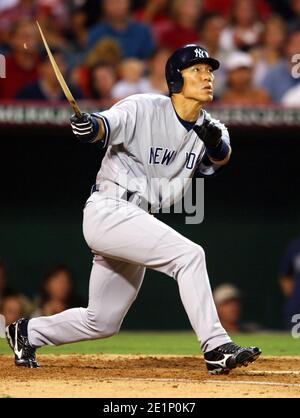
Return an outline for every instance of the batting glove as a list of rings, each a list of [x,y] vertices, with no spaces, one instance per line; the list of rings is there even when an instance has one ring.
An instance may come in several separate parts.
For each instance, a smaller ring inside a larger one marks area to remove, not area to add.
[[[230,151],[230,147],[222,138],[222,130],[216,125],[211,121],[205,120],[201,126],[195,125],[193,129],[204,143],[208,157],[216,161],[223,161],[226,157]]]
[[[89,143],[94,141],[98,135],[99,131],[99,126],[96,118],[88,113],[83,113],[80,118],[74,115],[70,118],[71,126],[72,130],[77,139],[84,143]]]
[[[221,143],[222,139],[222,130],[211,121],[205,120],[201,126],[195,125],[193,129],[204,143],[207,149],[213,148],[217,148],[220,143]]]

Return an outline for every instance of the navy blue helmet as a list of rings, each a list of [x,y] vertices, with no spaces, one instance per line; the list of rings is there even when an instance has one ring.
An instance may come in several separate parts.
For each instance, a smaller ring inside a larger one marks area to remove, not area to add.
[[[168,86],[170,94],[174,93],[178,93],[182,90],[183,84],[183,78],[181,72],[182,70],[191,66],[197,63],[206,63],[210,65],[214,71],[220,67],[220,63],[216,59],[209,57],[208,51],[204,48],[196,44],[189,44],[177,49],[172,55],[171,55],[166,64],[165,73]]]

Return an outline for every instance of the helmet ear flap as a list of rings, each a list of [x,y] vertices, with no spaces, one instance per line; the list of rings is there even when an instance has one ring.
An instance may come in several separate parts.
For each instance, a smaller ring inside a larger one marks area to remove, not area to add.
[[[181,73],[180,70],[177,69],[176,74],[174,77],[174,81],[172,83],[172,93],[180,93],[183,87],[183,83],[184,81]]]
[[[166,77],[170,94],[179,93],[181,92],[183,85],[183,78],[181,72],[177,67],[176,69],[174,65],[172,62],[168,62],[166,70]]]

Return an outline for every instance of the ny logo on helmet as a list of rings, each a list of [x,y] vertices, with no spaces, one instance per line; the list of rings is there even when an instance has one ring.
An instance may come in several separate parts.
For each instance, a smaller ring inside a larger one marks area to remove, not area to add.
[[[195,54],[195,57],[198,58],[206,58],[208,57],[208,53],[206,51],[199,48],[198,48],[194,50]]]

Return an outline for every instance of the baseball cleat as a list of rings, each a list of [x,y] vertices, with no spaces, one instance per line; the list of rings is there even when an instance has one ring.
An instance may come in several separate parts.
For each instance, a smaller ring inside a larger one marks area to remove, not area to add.
[[[253,362],[258,358],[262,351],[257,347],[242,347],[232,342],[220,346],[211,351],[204,354],[204,358],[209,374],[214,375],[228,374],[230,370],[239,367],[243,366],[247,367],[249,363]]]
[[[21,366],[31,368],[35,368],[40,367],[36,360],[35,353],[36,350],[29,343],[27,332],[28,323],[27,319],[22,318],[13,323],[6,327],[6,337],[9,345],[13,351],[15,355],[15,362],[16,366]]]

